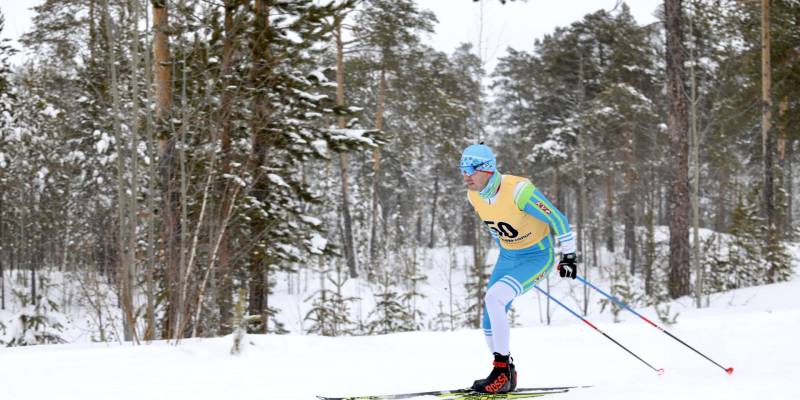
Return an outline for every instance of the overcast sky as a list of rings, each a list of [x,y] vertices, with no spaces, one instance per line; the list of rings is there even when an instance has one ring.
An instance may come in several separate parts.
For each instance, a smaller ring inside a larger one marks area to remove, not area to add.
[[[486,61],[490,72],[497,59],[504,54],[507,47],[512,47],[518,50],[531,50],[535,39],[553,31],[558,26],[566,26],[588,14],[601,9],[612,10],[616,5],[618,0],[545,0],[509,1],[504,5],[498,0],[485,0],[481,3],[470,0],[418,0],[419,7],[434,11],[439,21],[435,34],[430,39],[430,43],[436,48],[449,53],[461,43],[470,42],[477,47],[480,36],[481,14],[483,14],[482,56]],[[664,0],[627,0],[628,4],[636,21],[640,24],[647,24],[655,22],[654,12]]]
[[[0,9],[5,17],[5,26],[0,37],[5,38],[18,38],[28,28],[33,12],[28,9],[40,3],[40,0],[0,0]]]
[[[508,46],[520,50],[531,50],[534,39],[553,31],[555,27],[568,25],[585,15],[601,9],[612,10],[616,5],[618,0],[523,0],[511,1],[503,5],[497,0],[485,0],[481,3],[470,0],[417,0],[420,7],[434,12],[439,20],[435,33],[426,39],[435,48],[450,53],[461,43],[466,42],[472,43],[476,48],[482,35],[482,57],[486,60],[488,72],[492,70],[498,57],[502,56]],[[28,29],[33,12],[28,9],[42,0],[0,0],[0,9],[6,17],[5,27],[0,37],[16,39]],[[636,20],[640,25],[655,22],[654,11],[664,0],[627,0]],[[481,18],[483,14],[483,34],[480,36]]]

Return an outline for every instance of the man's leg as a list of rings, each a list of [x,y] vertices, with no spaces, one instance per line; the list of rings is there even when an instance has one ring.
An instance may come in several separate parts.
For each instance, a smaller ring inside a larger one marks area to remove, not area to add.
[[[490,318],[487,306],[488,306],[487,298],[490,290],[494,286],[507,275],[507,271],[512,264],[510,264],[508,259],[502,257],[498,257],[495,264],[486,286],[486,292],[484,295],[484,302],[482,324],[487,345],[491,353],[496,352],[494,341],[493,320]]]
[[[488,312],[486,308],[486,304],[484,304],[484,309],[482,321],[482,325],[485,337],[486,342],[489,349],[490,353],[494,353],[494,348],[493,333],[490,318],[489,320]]]
[[[509,349],[510,328],[507,317],[507,311],[512,300],[518,293],[514,286],[520,287],[513,278],[507,275],[493,274],[485,297],[484,316],[484,330],[489,348],[493,352],[494,360],[492,372],[487,378],[476,380],[473,384],[472,389],[483,393],[505,393],[516,389],[517,374],[513,363],[510,358]]]
[[[487,292],[485,298],[485,322],[488,318],[491,336],[491,350],[502,355],[509,355],[510,326],[507,317],[507,308],[518,293],[514,286],[516,280],[510,282],[509,276],[505,276],[490,287]]]

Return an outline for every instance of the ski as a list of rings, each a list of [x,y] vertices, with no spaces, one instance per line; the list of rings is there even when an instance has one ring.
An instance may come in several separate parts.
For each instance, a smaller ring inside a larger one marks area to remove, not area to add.
[[[385,400],[408,399],[418,397],[425,397],[434,398],[442,400],[475,400],[508,399],[535,398],[551,394],[568,392],[571,389],[577,388],[577,386],[566,386],[562,387],[522,388],[518,388],[513,392],[502,394],[489,394],[476,392],[470,389],[459,389],[421,392],[381,395],[351,396],[353,397],[334,397],[316,396],[320,400]]]
[[[520,399],[537,398],[551,394],[568,392],[570,389],[560,389],[562,390],[544,391],[518,391],[502,394],[491,394],[472,392],[464,394],[448,395],[442,395],[436,396],[437,399],[444,400],[479,400]]]

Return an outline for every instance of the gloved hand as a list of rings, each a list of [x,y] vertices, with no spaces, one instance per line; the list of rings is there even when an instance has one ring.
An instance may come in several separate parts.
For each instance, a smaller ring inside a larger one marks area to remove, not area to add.
[[[561,255],[561,260],[558,265],[558,269],[560,277],[566,277],[570,278],[575,279],[577,275],[576,253],[567,253]]]

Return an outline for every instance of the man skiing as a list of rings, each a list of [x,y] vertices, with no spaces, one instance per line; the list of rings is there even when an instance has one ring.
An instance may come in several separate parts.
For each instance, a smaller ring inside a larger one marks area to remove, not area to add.
[[[575,241],[567,219],[528,179],[510,175],[502,175],[497,169],[495,156],[489,147],[482,143],[468,146],[463,152],[460,162],[461,173],[468,190],[468,199],[499,245],[499,256],[487,286],[483,320],[483,328],[487,343],[494,356],[493,369],[487,378],[475,381],[471,389],[485,393],[505,393],[515,390],[517,382],[517,372],[510,356],[509,344],[510,330],[507,313],[514,298],[526,292],[547,276],[554,264],[554,236],[561,244],[560,276],[575,279],[577,274]]]

